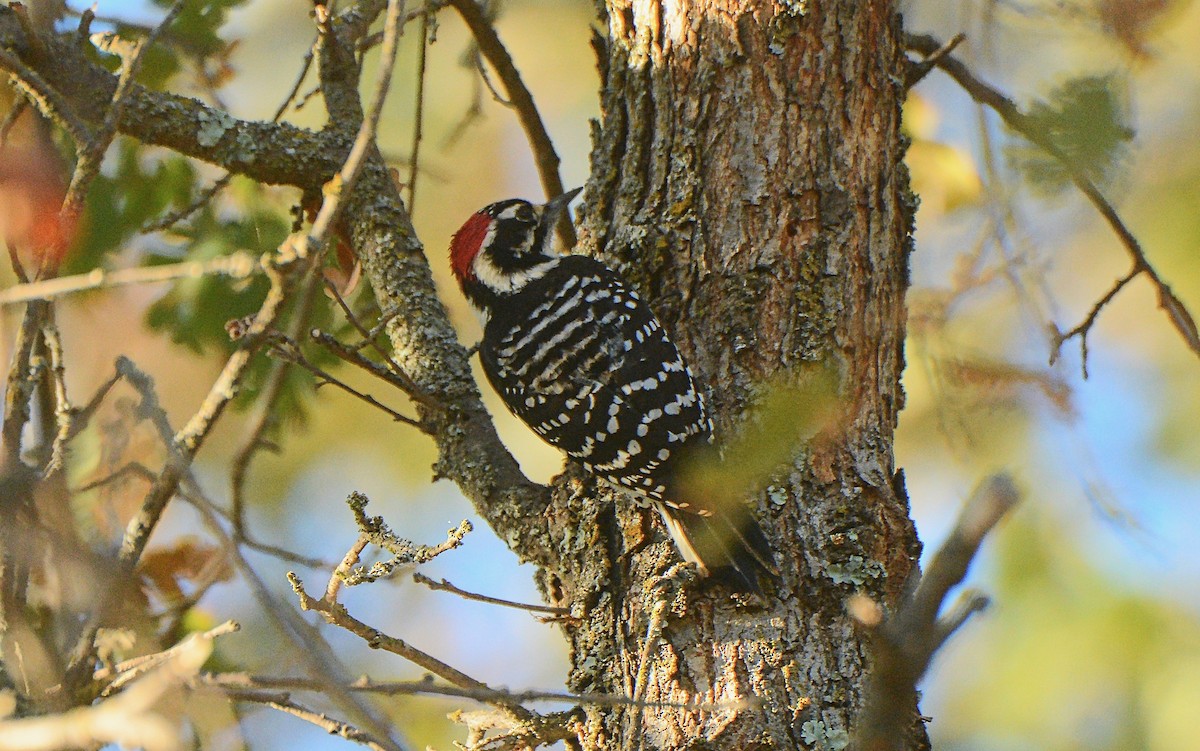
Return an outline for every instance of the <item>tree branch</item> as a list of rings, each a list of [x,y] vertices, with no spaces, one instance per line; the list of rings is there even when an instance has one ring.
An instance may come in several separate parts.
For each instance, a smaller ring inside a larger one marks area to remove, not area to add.
[[[889,751],[907,748],[907,731],[912,721],[911,710],[916,689],[934,654],[968,617],[986,606],[988,598],[976,592],[964,593],[963,599],[945,616],[937,618],[948,591],[962,581],[985,536],[1019,500],[1019,494],[1008,475],[996,475],[989,478],[976,489],[964,506],[949,536],[936,553],[929,566],[891,617],[886,618],[880,605],[864,595],[856,595],[849,605],[850,614],[864,626],[872,630],[873,664],[868,679],[863,708],[857,721],[853,747],[857,751]]]
[[[403,658],[458,687],[493,695],[489,702],[509,714],[513,719],[523,723],[536,723],[536,716],[516,702],[511,701],[482,682],[470,677],[440,660],[398,638],[386,634],[354,618],[343,605],[311,597],[296,574],[289,572],[288,579],[299,600],[302,609],[316,611],[329,623],[358,636],[373,648],[385,650]]]
[[[531,94],[525,85],[511,57],[496,33],[491,20],[475,0],[449,0],[449,4],[460,14],[479,46],[480,51],[496,71],[529,141],[546,199],[555,197],[565,192],[559,172],[560,161]],[[569,217],[565,212],[556,229],[565,248],[574,247],[577,238]]]
[[[294,185],[316,191],[327,177],[336,173],[346,152],[335,147],[337,140],[287,124],[241,121],[190,98],[151,90],[132,82],[117,130],[149,144],[164,146],[185,155],[213,163],[268,184]],[[23,86],[35,87],[36,94],[49,102],[48,113],[80,142],[90,142],[92,128],[100,127],[109,111],[119,79],[90,60],[75,41],[47,35],[39,41],[48,49],[46,55],[34,56],[34,43],[9,7],[0,7],[0,65],[14,73]]]
[[[1009,127],[1062,163],[1067,169],[1073,182],[1106,221],[1130,257],[1133,264],[1132,276],[1145,275],[1156,288],[1159,304],[1193,353],[1200,357],[1200,331],[1192,315],[1151,265],[1140,243],[1113,206],[1097,187],[1075,163],[1054,144],[1049,135],[1041,130],[1012,100],[997,89],[976,77],[966,65],[949,54],[938,54],[945,46],[931,36],[909,34],[905,38],[905,47],[928,56],[936,66],[946,72],[976,101],[994,110]],[[1084,339],[1099,311],[1126,283],[1121,283],[1105,298],[1084,323],[1064,335],[1056,333],[1058,347],[1077,334]],[[1084,346],[1084,374],[1086,378],[1086,346]]]
[[[0,306],[38,300],[48,300],[79,292],[133,285],[149,284],[188,278],[198,278],[209,275],[224,275],[236,280],[250,276],[258,267],[251,255],[241,252],[202,262],[192,261],[156,266],[131,268],[112,271],[98,269],[82,274],[43,280],[16,285],[0,292]]]
[[[500,606],[558,617],[569,616],[571,611],[564,608],[516,602],[495,597],[471,592],[462,589],[443,579],[439,582],[434,580],[418,571],[413,573],[413,581],[422,584],[435,591],[446,591],[466,599]]]

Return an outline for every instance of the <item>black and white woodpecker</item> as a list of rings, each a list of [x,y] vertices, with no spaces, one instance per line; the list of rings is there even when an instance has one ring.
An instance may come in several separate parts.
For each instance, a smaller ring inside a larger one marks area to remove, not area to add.
[[[691,371],[650,308],[610,268],[587,256],[558,254],[553,250],[554,228],[566,206],[581,190],[575,189],[539,206],[518,198],[495,202],[474,213],[453,237],[449,254],[453,272],[465,296],[485,320],[479,354],[485,375],[510,410],[540,436],[582,464],[586,471],[657,507],[682,557],[737,591],[760,592],[760,577],[778,575],[769,542],[743,503],[714,502],[684,494],[677,474],[684,455],[711,442],[712,426],[703,395]]]

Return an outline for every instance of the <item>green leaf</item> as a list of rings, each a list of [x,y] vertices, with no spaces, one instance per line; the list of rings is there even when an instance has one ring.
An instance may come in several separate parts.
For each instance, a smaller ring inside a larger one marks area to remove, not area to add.
[[[1036,101],[1029,109],[1028,119],[1033,128],[1066,158],[1069,164],[1095,184],[1102,186],[1113,180],[1135,133],[1127,122],[1126,108],[1119,91],[1121,87],[1113,75],[1077,77],[1054,90],[1047,101]],[[1013,146],[1008,149],[1008,156],[1016,168],[1037,188],[1051,194],[1059,192],[1071,184],[1070,168],[1054,156],[1035,146]]]
[[[177,155],[156,159],[146,159],[147,150],[132,140],[122,139],[117,142],[115,170],[97,175],[90,187],[86,204],[73,246],[67,255],[62,274],[84,273],[103,266],[107,256],[121,251],[147,221],[159,215],[169,207],[182,206],[189,202],[197,180],[195,169],[187,159]]]
[[[204,59],[223,53],[229,44],[218,33],[227,19],[230,10],[244,4],[246,0],[206,0],[201,2],[188,2],[177,16],[170,30],[170,44],[181,49],[187,54]],[[163,8],[171,8],[174,4],[173,0],[154,0],[155,4]]]

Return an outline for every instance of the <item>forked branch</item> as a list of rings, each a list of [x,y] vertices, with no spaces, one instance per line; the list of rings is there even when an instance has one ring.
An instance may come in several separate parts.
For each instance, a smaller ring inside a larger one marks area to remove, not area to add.
[[[1155,288],[1160,306],[1192,352],[1200,358],[1200,331],[1191,313],[1150,263],[1140,242],[1122,219],[1116,209],[1084,171],[1055,144],[1050,136],[1016,105],[1013,100],[996,88],[981,80],[961,61],[944,51],[947,46],[931,36],[910,34],[905,37],[906,48],[926,56],[925,61],[914,63],[917,67],[930,63],[947,73],[976,101],[995,111],[1009,127],[1059,161],[1066,169],[1072,181],[1107,222],[1130,257],[1132,264],[1130,272],[1115,284],[1112,290],[1101,299],[1083,322],[1065,333],[1055,331],[1056,350],[1052,355],[1052,361],[1057,358],[1063,344],[1076,336],[1080,337],[1084,360],[1083,367],[1086,378],[1086,338],[1100,311],[1136,276],[1145,276]]]
[[[861,624],[872,631],[873,665],[868,679],[863,708],[857,722],[853,748],[857,751],[897,751],[906,748],[907,729],[912,725],[911,709],[917,686],[935,653],[970,616],[986,607],[988,598],[979,592],[968,591],[943,615],[939,617],[948,592],[962,581],[985,536],[1019,500],[1019,493],[1008,475],[994,475],[983,482],[966,502],[948,538],[938,550],[924,575],[910,584],[907,595],[892,615],[886,617],[880,604],[865,596],[856,596],[849,604],[851,615]]]

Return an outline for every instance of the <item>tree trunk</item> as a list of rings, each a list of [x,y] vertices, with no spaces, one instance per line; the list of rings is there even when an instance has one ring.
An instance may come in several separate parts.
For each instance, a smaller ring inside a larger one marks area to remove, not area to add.
[[[761,601],[655,579],[676,560],[654,513],[623,503],[594,503],[595,490],[577,482],[561,486],[549,511],[576,533],[561,541],[561,567],[543,572],[548,592],[581,605],[587,616],[566,628],[572,645],[571,689],[628,695],[656,703],[713,702],[705,709],[589,709],[581,738],[585,749],[761,748],[843,748],[853,724],[869,659],[865,635],[846,614],[845,601],[857,591],[890,605],[915,566],[919,549],[901,477],[893,467],[893,434],[900,407],[909,237],[912,211],[899,124],[905,62],[897,43],[899,18],[891,2],[781,4],[742,0],[607,2],[608,39],[597,47],[601,59],[603,118],[596,128],[581,249],[615,264],[651,303],[708,389],[719,441],[744,427],[748,409],[774,386],[801,381],[819,364],[835,374],[839,416],[771,478],[770,488],[750,500],[781,561],[782,581]],[[913,696],[913,728],[905,748],[928,747]]]

